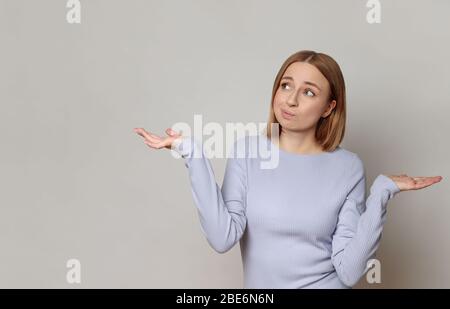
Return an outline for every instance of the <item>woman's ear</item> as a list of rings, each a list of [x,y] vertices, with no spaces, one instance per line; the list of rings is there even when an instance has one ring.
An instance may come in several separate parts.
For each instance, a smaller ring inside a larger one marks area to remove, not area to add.
[[[323,118],[325,118],[332,112],[336,105],[336,100],[332,100],[329,104],[326,110],[322,115]]]

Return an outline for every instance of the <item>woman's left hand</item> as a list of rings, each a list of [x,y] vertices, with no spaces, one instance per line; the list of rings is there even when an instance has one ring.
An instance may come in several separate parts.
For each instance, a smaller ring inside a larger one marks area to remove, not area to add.
[[[415,190],[421,189],[429,186],[442,180],[442,176],[426,177],[412,177],[405,175],[407,174],[403,174],[398,176],[394,175],[385,175],[388,177],[392,179],[396,184],[399,187],[400,191]]]

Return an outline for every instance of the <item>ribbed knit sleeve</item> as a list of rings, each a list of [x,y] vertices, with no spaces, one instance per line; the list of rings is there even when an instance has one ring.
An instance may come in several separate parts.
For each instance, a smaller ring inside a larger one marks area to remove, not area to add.
[[[245,213],[246,205],[247,179],[246,158],[230,157],[227,160],[224,178],[222,188],[220,188],[216,182],[214,173],[209,160],[206,156],[202,145],[193,137],[186,136],[175,140],[173,150],[180,154],[188,171],[194,201],[197,207],[202,231],[212,248],[219,253],[224,253],[231,249],[241,238],[246,228],[246,217]],[[237,142],[233,146],[233,150],[236,148]]]
[[[369,197],[365,200],[365,173],[362,161],[357,155],[350,172],[355,184],[348,195],[339,213],[337,225],[332,241],[332,262],[341,281],[347,286],[351,287],[356,284],[368,269],[367,262],[374,257],[375,253],[378,248],[382,233],[383,226],[386,220],[387,206],[388,201],[394,197],[400,190],[393,180],[386,176],[381,174],[377,177],[371,187]]]

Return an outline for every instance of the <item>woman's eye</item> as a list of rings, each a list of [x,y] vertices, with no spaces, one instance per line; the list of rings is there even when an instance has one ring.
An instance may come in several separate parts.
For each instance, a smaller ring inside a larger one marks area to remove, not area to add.
[[[305,91],[305,93],[309,96],[314,97],[315,95],[315,93],[308,89],[308,90]],[[308,95],[308,93],[312,94],[313,95]]]
[[[307,90],[304,92],[307,96],[314,97],[315,95],[315,93],[309,89],[305,89]],[[285,89],[285,86],[288,86],[288,83],[281,83],[280,86],[282,89]]]
[[[282,89],[284,89],[284,86],[288,84],[286,83],[282,83],[281,86]]]

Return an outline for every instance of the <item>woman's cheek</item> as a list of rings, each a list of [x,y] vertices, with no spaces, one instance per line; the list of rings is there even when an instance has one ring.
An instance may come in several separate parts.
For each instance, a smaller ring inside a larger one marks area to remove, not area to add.
[[[274,100],[274,107],[275,107],[279,108],[282,104],[281,105],[282,100],[278,97],[275,97]]]
[[[282,101],[276,101],[274,108],[274,109],[277,113],[281,115]]]

